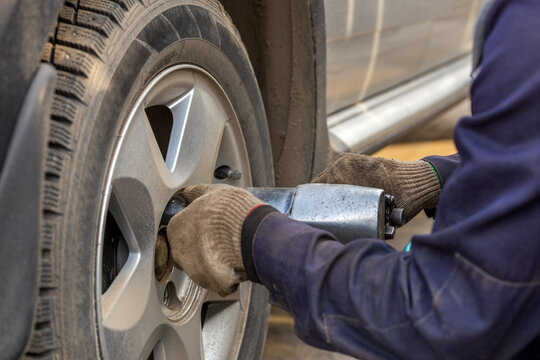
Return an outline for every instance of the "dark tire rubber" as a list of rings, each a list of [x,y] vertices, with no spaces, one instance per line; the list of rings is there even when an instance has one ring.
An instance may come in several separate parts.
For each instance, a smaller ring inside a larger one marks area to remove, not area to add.
[[[43,54],[43,61],[53,64],[57,68],[58,79],[51,117],[43,201],[44,221],[42,230],[39,293],[33,331],[26,355],[32,358],[70,359],[103,358],[99,337],[96,287],[95,283],[98,222],[107,171],[117,136],[134,101],[147,84],[161,71],[175,64],[190,63],[202,67],[217,79],[229,97],[239,119],[250,158],[254,186],[269,186],[273,184],[272,158],[264,108],[252,68],[237,31],[218,1],[208,0],[66,0]],[[253,286],[245,334],[240,353],[242,359],[257,359],[262,351],[268,314],[267,291],[259,286]]]

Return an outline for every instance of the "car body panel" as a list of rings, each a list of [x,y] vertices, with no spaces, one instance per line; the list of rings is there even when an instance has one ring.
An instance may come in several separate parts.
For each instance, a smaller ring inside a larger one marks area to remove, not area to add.
[[[475,19],[484,0],[442,0],[438,1],[420,0],[325,0],[327,37],[327,112],[331,114],[416,77],[425,72],[457,59],[471,51]]]

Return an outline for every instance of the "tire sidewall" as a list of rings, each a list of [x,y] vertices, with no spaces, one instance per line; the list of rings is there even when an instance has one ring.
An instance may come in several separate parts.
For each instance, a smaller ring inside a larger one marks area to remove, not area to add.
[[[145,87],[158,74],[169,67],[180,64],[194,64],[204,69],[218,81],[228,96],[239,120],[247,147],[254,186],[272,186],[273,177],[270,145],[263,104],[248,57],[233,27],[219,11],[203,2],[170,0],[141,10],[140,14],[133,18],[133,27],[127,25],[125,33],[113,47],[108,56],[113,64],[106,64],[89,80],[97,85],[94,94],[90,94],[89,111],[82,115],[79,150],[74,159],[73,173],[69,186],[70,195],[65,218],[66,229],[61,261],[62,313],[61,319],[62,347],[65,358],[81,358],[81,354],[88,358],[107,357],[99,339],[99,315],[96,288],[96,276],[98,229],[105,192],[107,173],[120,132],[134,103]],[[219,44],[212,38],[192,37],[177,39],[158,52],[151,45],[137,38],[145,31],[146,26],[141,26],[136,20],[145,19],[149,13],[153,16],[146,21],[147,26],[164,11],[180,6],[196,6],[202,8],[219,30]],[[240,358],[254,358],[261,349],[266,329],[264,325],[267,315],[266,290],[259,286],[253,286],[246,328],[246,338],[240,349]]]

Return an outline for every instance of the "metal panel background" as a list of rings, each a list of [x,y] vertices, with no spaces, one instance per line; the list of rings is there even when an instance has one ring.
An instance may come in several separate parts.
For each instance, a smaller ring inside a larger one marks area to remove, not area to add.
[[[325,0],[327,37],[327,112],[332,113],[386,90],[431,69],[458,58],[471,50],[473,33],[476,16],[484,0]]]

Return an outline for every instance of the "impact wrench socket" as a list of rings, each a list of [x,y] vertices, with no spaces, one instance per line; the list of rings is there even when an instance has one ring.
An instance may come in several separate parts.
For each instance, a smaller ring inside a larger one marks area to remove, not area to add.
[[[323,184],[306,184],[291,188],[247,188],[246,190],[258,198],[276,209],[290,218],[332,233],[340,242],[345,243],[358,238],[377,238],[386,240],[394,238],[396,228],[404,224],[403,209],[396,208],[394,198],[380,189],[349,185]],[[181,199],[175,199],[168,204],[161,221],[161,226],[166,226],[173,216],[187,206]]]

